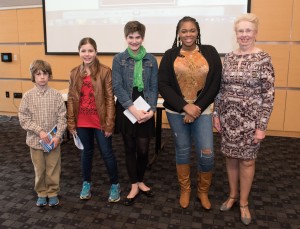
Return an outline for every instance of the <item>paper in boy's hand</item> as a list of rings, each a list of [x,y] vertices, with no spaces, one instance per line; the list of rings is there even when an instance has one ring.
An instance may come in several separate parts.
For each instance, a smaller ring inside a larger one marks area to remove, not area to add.
[[[45,142],[42,140],[39,141],[42,146],[42,147],[44,151],[49,153],[50,151],[54,149],[54,142],[51,143],[53,144],[49,144]],[[57,131],[57,126],[54,126],[47,134],[50,142],[51,142],[52,138],[56,135]]]
[[[42,140],[39,141],[42,146],[42,147],[44,151],[49,153],[50,151],[54,149],[54,142],[51,144],[46,143]]]
[[[84,148],[84,147],[80,139],[77,134],[73,134],[74,143],[77,148],[81,150],[85,149]]]
[[[133,102],[133,103],[136,109],[139,110],[149,111],[150,107],[151,108],[149,104],[140,96]],[[127,109],[123,112],[129,120],[134,124],[137,120],[133,114]]]

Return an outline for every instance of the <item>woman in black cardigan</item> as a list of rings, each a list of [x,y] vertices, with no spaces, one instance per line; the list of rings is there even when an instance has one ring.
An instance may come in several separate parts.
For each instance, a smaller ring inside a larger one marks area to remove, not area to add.
[[[176,163],[177,173],[181,191],[179,203],[182,208],[187,208],[190,201],[191,186],[190,175],[190,155],[192,147],[192,140],[194,140],[197,158],[198,183],[197,190],[197,194],[203,207],[208,210],[211,206],[208,196],[209,188],[211,184],[214,161],[212,122],[212,112],[211,105],[219,90],[222,71],[222,64],[218,53],[214,47],[209,45],[201,45],[200,38],[200,30],[198,22],[194,18],[188,17],[184,17],[178,23],[173,48],[166,51],[160,63],[158,81],[159,91],[164,100],[164,106],[166,110],[167,117],[175,139]]]

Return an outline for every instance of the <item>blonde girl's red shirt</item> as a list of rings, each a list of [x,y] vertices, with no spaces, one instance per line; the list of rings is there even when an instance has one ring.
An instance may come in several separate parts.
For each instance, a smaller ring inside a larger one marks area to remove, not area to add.
[[[97,111],[95,99],[94,90],[92,85],[91,76],[87,76],[83,78],[83,82],[80,94],[79,109],[77,125],[77,127],[81,127],[92,128],[101,129],[100,118]]]

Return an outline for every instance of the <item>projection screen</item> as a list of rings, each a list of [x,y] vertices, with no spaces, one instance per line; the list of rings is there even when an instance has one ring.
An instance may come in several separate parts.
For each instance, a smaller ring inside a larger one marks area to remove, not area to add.
[[[92,37],[97,41],[99,54],[113,54],[123,51],[127,46],[125,41],[123,29],[125,24],[129,21],[133,20],[137,20],[146,25],[146,32],[144,45],[149,53],[158,54],[163,54],[167,49],[171,47],[175,37],[176,27],[179,20],[184,16],[190,16],[196,18],[199,23],[201,31],[201,40],[202,44],[210,44],[216,47],[219,53],[222,54],[229,52],[235,48],[236,44],[233,28],[233,23],[236,17],[243,13],[249,12],[250,6],[250,0],[83,0],[43,0],[44,24],[45,50],[46,54],[71,54],[78,53],[77,47],[81,38],[86,37]]]

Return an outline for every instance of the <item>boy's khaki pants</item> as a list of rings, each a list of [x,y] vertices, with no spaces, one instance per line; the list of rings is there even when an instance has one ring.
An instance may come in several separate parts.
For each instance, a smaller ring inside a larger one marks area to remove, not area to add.
[[[61,167],[61,158],[60,145],[53,150],[49,153],[45,152],[42,150],[30,148],[31,157],[35,172],[35,185],[34,189],[37,193],[39,197],[48,197],[48,198],[52,197],[57,196],[60,189],[59,185],[60,181]]]

